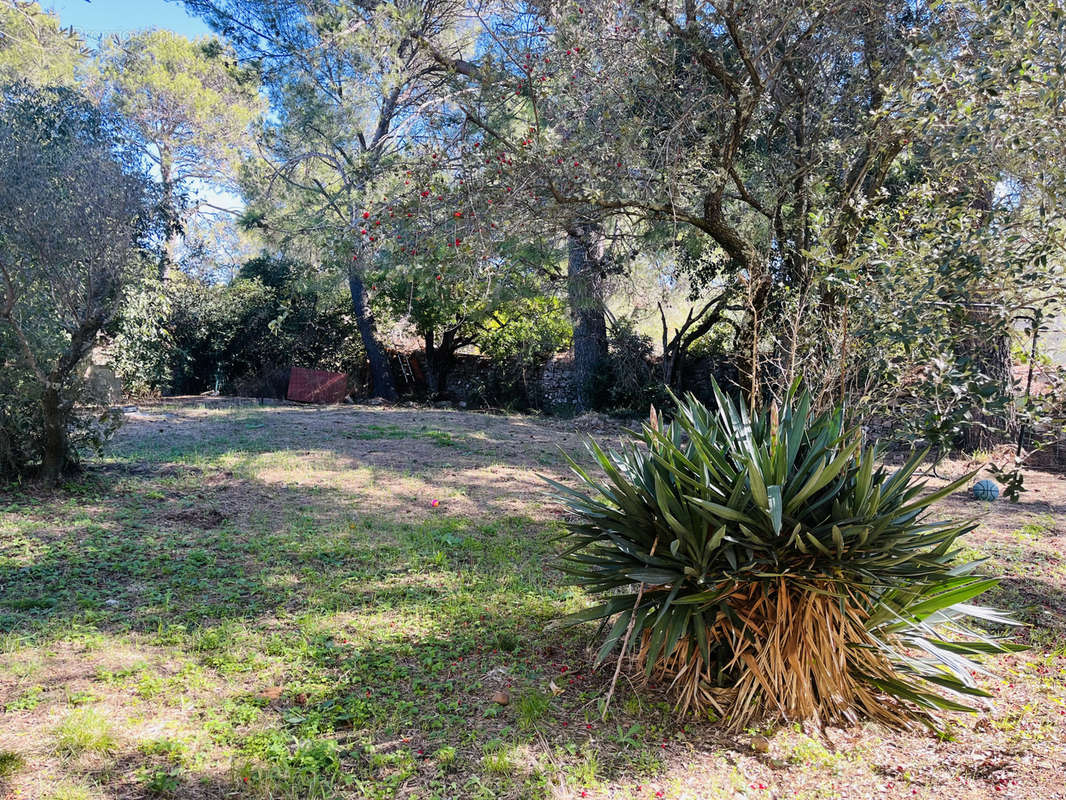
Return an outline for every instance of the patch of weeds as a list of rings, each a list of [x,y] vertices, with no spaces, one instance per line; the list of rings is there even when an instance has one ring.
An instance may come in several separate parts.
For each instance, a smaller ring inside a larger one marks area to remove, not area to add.
[[[16,699],[5,705],[4,710],[8,712],[27,710],[33,710],[40,704],[44,691],[43,686],[36,685],[29,688]]]
[[[370,424],[355,432],[344,434],[345,438],[364,440],[387,439],[417,439],[428,440],[439,446],[450,447],[458,444],[457,440],[451,433],[437,429],[430,429],[424,426],[420,429],[411,429],[395,425],[382,425]]]
[[[456,749],[451,746],[443,746],[436,751],[435,756],[438,765],[443,771],[448,772],[453,771],[456,767],[458,755]]]
[[[249,737],[244,752],[248,755],[259,759],[269,765],[268,772],[260,778],[277,786],[285,786],[288,796],[304,797],[317,796],[335,784],[341,777],[340,756],[336,742],[322,739],[295,739],[279,731],[266,731]]]
[[[143,699],[149,700],[161,694],[165,688],[165,683],[163,678],[150,672],[145,671],[141,676],[134,690],[137,695]]]
[[[113,671],[101,668],[98,668],[95,673],[94,679],[100,682],[112,685],[120,685],[126,682],[127,679],[147,669],[146,665],[142,663],[127,667]]]
[[[822,742],[802,734],[790,744],[787,758],[790,763],[806,768],[827,768],[838,774],[843,767],[847,759],[842,754],[831,752]]]
[[[949,718],[945,718],[942,722],[943,724],[933,732],[937,739],[943,742],[957,742],[961,736],[965,735],[966,729],[956,720]]]
[[[0,778],[8,777],[14,774],[22,768],[25,762],[24,758],[19,754],[13,751],[7,750],[0,750]]]
[[[162,738],[140,742],[137,749],[145,755],[161,757],[172,763],[180,765],[187,765],[189,758],[187,745],[182,741],[170,738]]]
[[[176,794],[181,785],[181,780],[183,773],[180,768],[162,769],[151,769],[143,768],[140,774],[140,781],[148,794],[156,796],[170,796]]]
[[[532,690],[520,694],[515,705],[517,722],[520,729],[526,731],[533,729],[536,725],[546,714],[550,706],[550,697],[540,692]]]
[[[63,755],[76,756],[84,752],[109,753],[115,749],[116,740],[109,721],[100,713],[93,709],[77,709],[66,716],[55,730],[56,748]]]
[[[51,597],[29,597],[27,598],[20,598],[6,599],[0,602],[0,607],[8,608],[14,611],[19,611],[24,612],[38,610],[46,610],[54,608],[56,604],[56,600]]]
[[[628,729],[620,724],[616,726],[616,732],[610,736],[622,749],[640,749],[643,745],[643,726],[638,723],[634,723]]]
[[[506,631],[500,631],[496,637],[496,646],[500,651],[509,653],[514,651],[518,647],[520,643],[515,635]]]
[[[99,697],[91,692],[85,691],[76,691],[68,693],[66,699],[68,704],[76,707],[90,704],[99,700]]]
[[[46,800],[92,800],[93,796],[87,788],[73,783],[63,783],[52,789],[51,793],[45,796]]]
[[[501,747],[486,753],[483,758],[483,765],[487,772],[493,775],[502,777],[511,775],[515,772],[516,766],[509,749]]]
[[[598,780],[598,774],[600,766],[595,753],[590,752],[585,754],[583,759],[571,767],[570,773],[573,781],[582,786],[593,786]]]

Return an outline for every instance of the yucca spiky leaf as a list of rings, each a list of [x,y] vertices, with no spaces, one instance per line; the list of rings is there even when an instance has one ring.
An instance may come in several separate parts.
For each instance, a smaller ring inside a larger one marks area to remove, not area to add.
[[[925,455],[919,451],[892,473],[882,463],[880,448],[866,445],[860,429],[846,429],[841,411],[812,416],[810,397],[793,387],[782,407],[753,416],[714,386],[718,408],[713,412],[692,397],[679,401],[674,421],[664,426],[657,415],[616,452],[590,442],[589,452],[605,477],[598,480],[571,460],[582,490],[552,482],[556,496],[573,512],[561,567],[603,602],[572,617],[573,622],[601,620],[610,627],[598,657],[610,657],[632,623],[630,645],[646,672],[672,681],[682,710],[714,708],[738,725],[766,712],[785,718],[815,717],[827,722],[867,716],[896,724],[930,720],[929,710],[967,708],[958,695],[982,695],[971,677],[982,669],[971,657],[1018,647],[965,626],[968,617],[1009,624],[1006,615],[968,603],[996,582],[972,574],[972,565],[955,565],[957,538],[973,529],[975,523],[930,519],[930,506],[964,484],[969,475],[931,492],[914,476]]]

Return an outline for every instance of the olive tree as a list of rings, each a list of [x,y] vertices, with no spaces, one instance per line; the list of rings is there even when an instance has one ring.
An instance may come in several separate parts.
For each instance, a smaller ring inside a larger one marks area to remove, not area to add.
[[[64,89],[35,89],[21,83],[4,88],[0,97],[0,342],[4,367],[0,388],[0,472],[20,478],[36,470],[45,484],[54,484],[77,460],[78,430],[84,420],[76,411],[84,398],[80,369],[101,331],[116,315],[127,270],[138,259],[151,232],[150,184],[136,151],[122,144],[115,120],[73,91]]]

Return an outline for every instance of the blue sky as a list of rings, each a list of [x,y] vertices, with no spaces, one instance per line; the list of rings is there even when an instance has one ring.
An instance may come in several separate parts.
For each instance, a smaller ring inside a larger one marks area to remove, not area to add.
[[[155,27],[169,29],[193,38],[210,32],[209,28],[198,18],[186,13],[183,4],[160,0],[62,0],[39,0],[42,7],[57,12],[64,27],[71,25],[90,38],[101,34],[105,35]]]

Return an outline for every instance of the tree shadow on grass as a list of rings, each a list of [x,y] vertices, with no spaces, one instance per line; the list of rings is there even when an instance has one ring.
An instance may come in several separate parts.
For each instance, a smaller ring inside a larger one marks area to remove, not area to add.
[[[529,502],[510,504],[528,485],[499,487],[482,470],[485,453],[464,452],[435,435],[400,436],[412,419],[370,411],[373,438],[316,439],[312,432],[265,439],[260,451],[235,442],[223,426],[153,459],[139,459],[142,450],[126,448],[61,493],[47,496],[5,495],[0,502],[9,509],[0,566],[0,629],[30,643],[51,644],[77,630],[135,639],[203,667],[217,695],[194,720],[219,748],[235,752],[236,765],[224,774],[188,767],[173,775],[175,796],[222,797],[244,788],[244,776],[261,795],[312,796],[308,780],[326,781],[325,796],[533,796],[547,781],[574,789],[596,782],[644,784],[738,743],[715,725],[684,731],[662,693],[635,691],[623,680],[608,723],[601,723],[597,701],[606,691],[611,671],[589,669],[591,627],[557,630],[548,624],[576,602],[551,571],[546,518],[531,517]],[[169,766],[137,752],[122,755],[112,773],[127,797],[152,795],[144,779]],[[520,430],[513,441],[498,433],[499,462],[528,470],[532,455],[519,451]],[[303,484],[295,470],[315,445],[334,461]],[[1052,584],[1027,581],[1022,589],[1061,610],[1063,592]],[[414,442],[429,474],[415,475],[397,455]],[[373,468],[369,483],[319,483],[326,472],[346,478],[368,465]],[[438,510],[412,499],[432,484],[444,499]],[[1061,615],[1045,628],[1051,636],[1063,633]],[[272,454],[282,463],[265,467],[256,456]]]
[[[75,633],[125,638],[202,666],[218,685],[213,707],[204,708],[198,725],[228,725],[223,742],[250,765],[244,777],[269,792],[299,797],[306,766],[315,742],[324,742],[337,759],[330,791],[357,797],[380,796],[375,788],[420,786],[443,797],[460,796],[471,781],[493,786],[500,795],[543,782],[545,771],[580,774],[581,765],[593,758],[597,780],[645,780],[664,769],[664,740],[677,729],[664,698],[636,698],[623,685],[611,724],[599,723],[596,699],[604,693],[610,673],[588,669],[590,628],[557,630],[548,627],[568,606],[570,591],[550,573],[551,544],[543,522],[526,517],[495,518],[423,514],[415,521],[393,512],[352,514],[352,498],[332,489],[290,488],[237,477],[211,466],[113,464],[50,496],[8,495],[2,500],[15,531],[0,567],[0,627],[27,646],[53,647]],[[245,782],[176,770],[133,752],[108,768],[127,796],[150,796],[161,787],[180,796],[222,797]],[[75,681],[99,682],[91,666],[33,677],[48,697],[61,698]],[[139,680],[154,674],[147,663],[138,674],[109,676],[115,691],[136,696]],[[257,709],[255,724],[227,721],[245,707]],[[496,692],[507,692],[508,703],[494,702]]]

